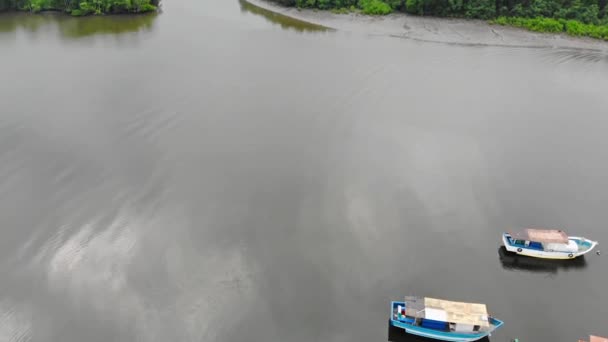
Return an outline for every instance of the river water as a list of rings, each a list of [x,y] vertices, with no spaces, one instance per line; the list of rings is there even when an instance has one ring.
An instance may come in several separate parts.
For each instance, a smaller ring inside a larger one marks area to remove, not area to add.
[[[581,261],[565,264],[532,262],[499,255],[500,232],[524,226],[555,227],[608,243],[608,148],[608,57],[597,51],[449,45],[323,29],[272,14],[234,0],[165,1],[163,13],[155,16],[72,19],[54,14],[35,16],[4,14],[0,16],[0,341],[64,342],[153,341],[275,341],[304,342],[387,341],[388,302],[412,294],[487,303],[490,313],[506,321],[491,341],[574,341],[591,333],[608,336],[608,256],[591,254]]]

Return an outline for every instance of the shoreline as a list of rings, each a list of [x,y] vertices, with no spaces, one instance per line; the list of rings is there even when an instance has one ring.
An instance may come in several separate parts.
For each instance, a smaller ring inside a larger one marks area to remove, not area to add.
[[[73,15],[67,11],[62,9],[50,8],[42,9],[38,11],[34,11],[21,9],[16,9],[12,8],[10,9],[0,10],[0,15],[6,14],[17,13],[31,15],[43,15],[47,14],[54,15],[54,14],[77,18],[91,17],[110,16],[134,16],[147,15],[153,13],[162,13],[161,5],[157,5],[155,10],[134,12],[125,11],[113,13],[109,13],[103,12],[98,14]]]
[[[469,19],[426,17],[416,16],[404,13],[394,13],[384,16],[370,16],[356,13],[342,14],[337,14],[327,11],[287,7],[264,0],[243,0],[251,5],[298,20],[330,29],[341,31],[387,36],[424,42],[476,46],[491,46],[521,48],[543,48],[589,50],[608,52],[608,42],[590,38],[574,37],[563,34],[539,33],[508,26],[492,25],[485,21]]]
[[[160,14],[162,9],[158,8],[158,9],[154,11],[138,12],[129,12],[107,13],[85,15],[79,16],[75,16],[63,10],[51,9],[47,9],[36,12],[27,11],[21,10],[10,10],[0,11],[0,15],[9,14],[14,14],[33,15],[31,16],[40,15],[40,16],[47,15],[56,15],[74,18],[104,17],[116,16],[114,17],[123,16],[127,17],[134,16],[141,16],[153,14]]]

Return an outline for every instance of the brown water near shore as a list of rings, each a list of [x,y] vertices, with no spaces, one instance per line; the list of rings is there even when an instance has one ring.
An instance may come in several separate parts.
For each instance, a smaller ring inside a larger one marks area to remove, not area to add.
[[[487,303],[491,313],[507,322],[490,341],[574,341],[589,334],[606,335],[608,263],[605,252],[569,265],[514,259],[499,252],[500,232],[522,226],[558,227],[606,243],[607,163],[608,63],[603,49],[544,48],[427,42],[363,30],[365,23],[351,23],[360,30],[328,30],[244,5],[238,1],[186,0],[165,3],[164,12],[154,17],[77,19],[60,16],[0,15],[0,256],[0,341],[90,342],[127,341],[280,341],[299,342],[386,341],[389,302],[408,294]]]
[[[73,17],[57,12],[45,12],[40,14],[18,13],[0,13],[0,33],[15,33],[22,30],[35,34],[40,30],[47,28],[58,29],[58,33],[61,37],[69,39],[103,34],[118,35],[131,32],[147,31],[153,29],[154,21],[158,14],[155,13],[136,15],[95,16],[78,18]]]

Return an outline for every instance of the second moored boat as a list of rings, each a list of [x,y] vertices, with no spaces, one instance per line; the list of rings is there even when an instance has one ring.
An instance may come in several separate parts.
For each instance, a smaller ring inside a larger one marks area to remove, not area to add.
[[[572,259],[588,253],[599,243],[582,237],[568,236],[564,231],[558,230],[536,229],[526,229],[515,233],[503,233],[502,237],[503,243],[507,251],[521,255],[540,258],[551,259]]]

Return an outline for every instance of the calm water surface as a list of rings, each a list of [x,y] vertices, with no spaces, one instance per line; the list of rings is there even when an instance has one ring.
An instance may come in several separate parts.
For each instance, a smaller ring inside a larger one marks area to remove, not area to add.
[[[0,341],[62,342],[155,341],[196,341],[385,342],[388,301],[413,294],[487,303],[491,313],[507,323],[491,340],[503,342],[516,337],[525,342],[574,341],[591,333],[607,335],[608,254],[592,255],[574,265],[526,262],[499,254],[500,232],[522,226],[558,227],[608,243],[608,115],[608,56],[592,51],[456,46],[324,30],[262,11],[234,0],[165,1],[164,12],[156,16],[74,19],[56,15],[0,15]]]

